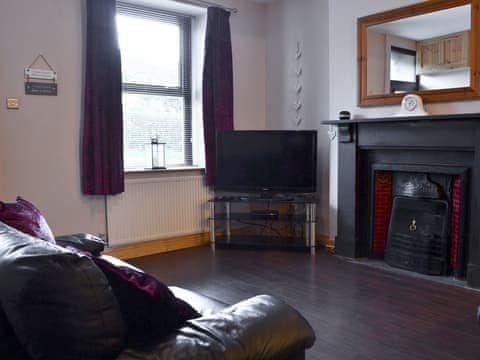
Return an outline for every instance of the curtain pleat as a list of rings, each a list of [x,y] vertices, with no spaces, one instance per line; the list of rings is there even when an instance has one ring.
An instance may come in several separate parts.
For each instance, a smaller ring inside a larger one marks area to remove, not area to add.
[[[214,7],[208,7],[207,24],[205,42],[205,55],[203,75],[203,114],[206,166],[206,185],[213,185],[215,177],[216,147],[216,133],[220,131],[228,131],[233,130],[233,77],[232,54],[231,37],[229,19],[230,13],[220,8]]]
[[[122,88],[120,51],[118,44],[116,24],[116,0],[87,0],[86,54],[83,136],[82,147],[82,189],[84,194],[95,195],[113,195],[124,192],[123,145]]]

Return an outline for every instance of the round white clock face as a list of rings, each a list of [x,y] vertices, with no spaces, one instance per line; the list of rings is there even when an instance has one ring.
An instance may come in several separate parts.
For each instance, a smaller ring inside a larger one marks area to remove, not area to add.
[[[415,109],[417,106],[417,100],[416,98],[412,96],[413,97],[407,96],[409,97],[405,97],[404,102],[404,106],[406,110],[411,111],[415,110]]]
[[[428,113],[424,110],[422,98],[416,94],[408,94],[403,97],[401,102],[400,111],[397,116],[414,116],[427,115]]]

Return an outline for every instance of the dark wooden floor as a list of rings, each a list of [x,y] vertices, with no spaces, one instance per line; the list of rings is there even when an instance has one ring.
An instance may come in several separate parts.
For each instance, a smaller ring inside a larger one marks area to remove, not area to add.
[[[179,285],[219,299],[230,304],[260,293],[268,293],[283,299],[298,309],[310,322],[316,333],[317,339],[313,348],[308,351],[307,358],[336,360],[397,359],[480,359],[480,324],[475,320],[476,309],[480,302],[480,293],[469,290],[392,273],[348,262],[334,256],[322,253],[312,256],[304,253],[230,250],[218,250],[213,254],[207,246],[137,259],[129,261],[149,272],[169,285]]]

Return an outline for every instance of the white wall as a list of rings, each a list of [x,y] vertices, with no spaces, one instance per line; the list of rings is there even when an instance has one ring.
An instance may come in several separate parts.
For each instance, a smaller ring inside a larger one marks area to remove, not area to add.
[[[357,48],[356,21],[359,17],[415,3],[419,0],[385,0],[381,1],[367,0],[329,0],[330,44],[329,48],[330,70],[330,119],[337,119],[339,110],[350,110],[355,117],[371,117],[388,116],[398,111],[398,106],[394,106],[367,108],[357,108]],[[459,102],[436,103],[425,105],[426,110],[432,114],[469,113],[478,112],[480,107],[480,101],[463,101]],[[331,224],[331,231],[332,235],[336,234],[337,184],[337,145],[336,141],[332,145],[330,160],[330,206],[332,211]]]
[[[458,69],[447,71],[429,74],[424,74],[420,75],[420,89],[423,90],[444,89],[449,88],[464,87],[469,86],[470,82],[470,68],[461,68],[463,69]]]
[[[44,213],[56,233],[87,231],[99,233],[104,232],[103,219],[103,200],[91,197],[85,197],[80,195],[80,181],[79,152],[82,87],[82,13],[81,0],[44,0],[38,1],[16,0],[0,2],[0,100],[0,151],[3,159],[0,170],[1,187],[0,200],[11,200],[20,195],[34,202]],[[25,96],[23,71],[39,53],[43,54],[59,75],[58,96]],[[7,96],[19,97],[21,106],[19,110],[6,110],[4,101]]]
[[[386,76],[386,62],[387,58],[386,51],[386,35],[382,33],[372,31],[368,31],[367,34],[368,38],[367,45],[367,55],[369,60],[367,64],[368,83],[367,90],[367,95],[376,95],[385,93]]]
[[[0,2],[0,158],[0,200],[13,200],[17,194],[32,200],[42,209],[56,234],[84,231],[99,233],[105,232],[103,199],[82,196],[80,189],[80,132],[82,101],[82,0],[11,0]],[[267,6],[247,0],[217,0],[221,4],[238,8],[239,12],[231,17],[234,64],[235,129],[294,129],[291,108],[294,82],[293,57],[297,40],[301,41],[303,53],[304,87],[302,95],[304,120],[297,129],[319,129],[319,166],[320,174],[318,188],[322,198],[320,210],[320,232],[336,235],[337,145],[334,141],[329,151],[330,143],[326,133],[327,127],[318,125],[321,120],[337,118],[339,110],[350,110],[354,116],[369,117],[391,115],[398,107],[357,108],[356,19],[362,16],[418,2],[415,0],[295,0],[279,0]],[[43,53],[59,74],[59,93],[57,97],[25,96],[23,88],[23,68],[29,65],[38,53]],[[426,110],[433,114],[447,113],[478,112],[480,101],[426,104]],[[7,96],[19,97],[21,102],[21,110],[5,110],[5,100]],[[328,170],[330,156],[330,175]]]
[[[390,69],[391,47],[394,46],[415,51],[416,49],[416,41],[405,38],[374,31],[367,31],[368,40],[367,43],[367,54],[368,58],[367,69],[367,74],[368,78],[367,83],[367,95],[381,95],[390,93]]]
[[[227,0],[215,2],[239,9],[238,13],[231,15],[231,27],[234,81],[234,130],[265,129],[266,125],[266,28],[265,24],[266,6],[254,3],[249,0]]]
[[[11,0],[0,2],[0,121],[0,199],[9,201],[20,195],[32,200],[43,211],[56,234],[79,232],[105,233],[103,198],[82,196],[80,185],[80,132],[82,108],[82,0]],[[265,128],[265,6],[245,0],[232,0],[221,2],[239,8],[239,14],[232,15],[231,22],[235,76],[235,128]],[[43,54],[59,74],[59,88],[57,97],[37,96],[25,96],[23,71],[39,53]],[[20,110],[5,110],[5,100],[7,96],[19,97],[21,104]]]
[[[329,155],[330,142],[325,127],[319,125],[320,121],[328,118],[329,97],[328,50],[328,0],[278,0],[268,6],[267,19],[267,129],[318,129],[318,177],[317,190],[321,196],[319,211],[319,233],[323,235],[329,235],[329,205],[328,201],[329,187],[328,183]],[[299,126],[295,126],[293,104],[296,98],[295,92],[296,78],[296,60],[295,56],[297,45],[298,41],[303,55],[300,60],[303,70],[301,81],[303,88],[301,96],[302,106],[301,114],[303,119]]]

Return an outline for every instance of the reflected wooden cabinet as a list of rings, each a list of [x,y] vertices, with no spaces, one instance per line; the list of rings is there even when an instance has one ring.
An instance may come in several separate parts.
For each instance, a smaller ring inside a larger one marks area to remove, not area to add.
[[[468,38],[469,40],[468,32],[464,32],[454,36],[445,38],[442,42],[443,46],[444,62],[448,65],[458,67],[464,67],[468,66]]]
[[[469,31],[457,33],[445,36],[421,41],[417,42],[417,74],[425,74],[448,69],[465,68],[469,66],[469,53],[468,49],[469,45]]]
[[[417,74],[421,74],[431,72],[439,68],[442,63],[441,56],[441,42],[435,39],[436,40],[430,40],[422,41],[417,43]]]

